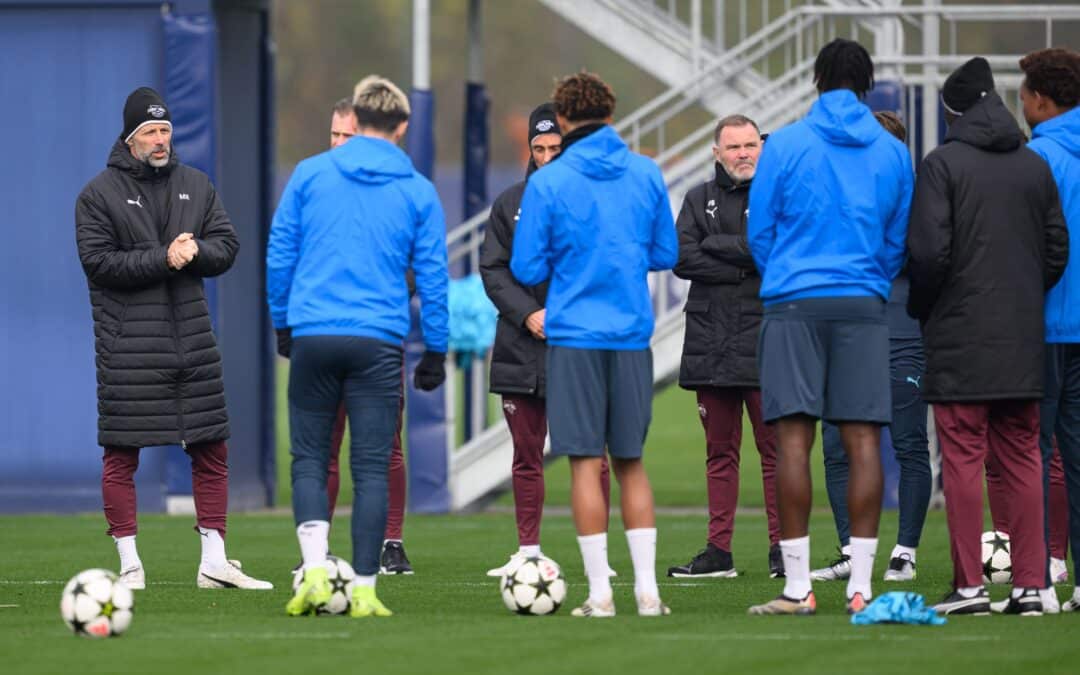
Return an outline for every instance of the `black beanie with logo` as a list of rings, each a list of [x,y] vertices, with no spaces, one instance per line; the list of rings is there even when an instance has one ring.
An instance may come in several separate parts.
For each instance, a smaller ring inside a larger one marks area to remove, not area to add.
[[[946,110],[955,115],[961,115],[994,90],[994,80],[990,65],[984,57],[974,57],[963,64],[946,79],[942,89],[941,100]]]
[[[562,135],[557,121],[554,106],[550,103],[544,103],[538,107],[530,114],[529,121],[529,126],[528,141],[530,145],[533,139],[539,135],[552,133]]]
[[[147,87],[140,87],[130,94],[125,103],[123,113],[123,130],[121,137],[125,143],[130,142],[131,138],[143,125],[154,123],[165,123],[172,127],[170,113],[163,99],[154,89]]]

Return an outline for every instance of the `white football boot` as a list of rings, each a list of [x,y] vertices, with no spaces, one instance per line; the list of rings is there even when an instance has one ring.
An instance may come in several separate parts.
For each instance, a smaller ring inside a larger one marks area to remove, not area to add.
[[[671,614],[670,608],[662,602],[659,597],[650,595],[636,596],[639,616],[667,616]]]
[[[813,581],[833,581],[850,579],[851,571],[851,559],[850,555],[841,553],[840,557],[833,561],[828,566],[810,571],[810,579]]]
[[[486,574],[489,577],[500,577],[512,571],[526,559],[526,556],[519,551],[511,555],[507,563],[501,566],[488,570]]]
[[[253,590],[269,590],[274,588],[272,583],[250,577],[242,572],[240,562],[235,560],[229,560],[223,568],[213,569],[200,565],[197,577],[197,584],[198,588],[211,589],[234,588]]]
[[[144,590],[146,587],[144,567],[140,565],[128,568],[120,572],[119,576],[119,580],[125,584],[131,590]]]
[[[612,599],[598,603],[593,603],[588,597],[580,607],[574,608],[571,612],[571,616],[576,617],[599,618],[610,618],[616,615],[615,607]]]

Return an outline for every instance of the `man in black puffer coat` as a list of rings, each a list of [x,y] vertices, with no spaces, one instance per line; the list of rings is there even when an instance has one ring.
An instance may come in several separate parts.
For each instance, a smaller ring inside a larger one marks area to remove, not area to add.
[[[749,413],[761,461],[770,546],[769,561],[771,577],[783,576],[776,497],[776,442],[773,429],[762,421],[757,355],[758,336],[763,309],[759,294],[761,282],[747,244],[746,217],[750,186],[763,143],[757,124],[743,115],[733,115],[719,120],[715,133],[716,179],[688,191],[678,218],[679,260],[673,271],[678,277],[692,281],[686,306],[686,330],[679,382],[682,387],[696,391],[699,415],[705,430],[707,451],[706,467],[709,510],[708,545],[687,564],[669,568],[669,577],[732,577],[737,575],[730,552],[738,490],[738,474],[744,402]]]
[[[1009,493],[1009,515],[1014,593],[999,610],[1012,614],[1038,614],[1043,610],[1039,592],[1045,585],[1047,562],[1044,540],[1039,404],[1043,395],[1044,295],[1060,278],[1068,257],[1068,236],[1053,175],[1042,157],[1024,146],[1023,133],[995,90],[990,66],[984,58],[971,59],[947,79],[941,96],[950,126],[943,145],[926,157],[919,168],[908,228],[911,279],[908,312],[922,323],[927,363],[921,392],[933,405],[943,464],[942,471],[954,567],[954,591],[936,606],[941,613],[984,613],[990,610],[989,596],[982,584],[980,541],[983,519],[983,462],[997,468]]]
[[[145,588],[145,574],[135,546],[136,500],[133,478],[141,447],[180,444],[192,458],[193,491],[203,550],[196,583],[200,588],[272,588],[272,584],[250,578],[225,557],[224,540],[227,506],[227,439],[229,435],[220,357],[212,330],[202,279],[219,275],[230,269],[239,248],[236,234],[206,174],[178,162],[171,144],[172,127],[168,107],[154,90],[142,87],[129,96],[124,108],[124,131],[111,150],[106,169],[88,183],[78,198],[75,213],[78,253],[88,281],[94,324],[98,390],[98,443],[104,447],[102,486],[105,514],[120,555],[121,579],[134,589]]]
[[[545,369],[547,347],[543,331],[548,282],[527,288],[519,284],[509,270],[514,232],[528,176],[557,157],[560,151],[562,138],[552,104],[546,102],[534,110],[529,118],[528,141],[530,152],[526,179],[507,188],[493,203],[481,255],[480,272],[487,294],[499,312],[490,373],[490,392],[502,395],[504,415],[512,436],[514,449],[512,476],[519,549],[507,564],[489,570],[487,575],[497,577],[521,558],[540,556],[540,523],[544,499],[543,453],[547,431]],[[605,495],[610,494],[606,460],[603,474]]]

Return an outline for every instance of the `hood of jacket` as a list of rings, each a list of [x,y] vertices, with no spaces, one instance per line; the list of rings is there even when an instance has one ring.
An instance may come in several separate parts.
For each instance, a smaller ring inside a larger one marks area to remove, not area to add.
[[[128,145],[119,137],[111,149],[106,163],[107,167],[117,169],[131,176],[134,180],[142,182],[151,181],[165,177],[177,166],[178,160],[174,145],[170,147],[170,156],[166,165],[159,168],[152,167],[147,163],[140,160],[133,156]]]
[[[572,138],[574,131],[564,136],[564,151],[560,153],[558,161],[568,165],[576,171],[596,180],[613,180],[622,176],[626,171],[630,162],[630,150],[610,125],[604,125],[581,139]],[[568,139],[571,144],[569,148],[565,147]]]
[[[1037,125],[1033,130],[1033,138],[1047,138],[1054,141],[1074,156],[1080,157],[1080,105],[1071,110]]]
[[[364,183],[383,184],[395,179],[413,176],[414,169],[411,160],[398,146],[386,140],[365,136],[356,136],[345,143],[329,151],[330,158],[339,171],[351,178]]]
[[[871,145],[884,131],[873,115],[869,107],[859,100],[852,91],[844,89],[824,92],[813,105],[805,120],[812,130],[832,145],[863,147]]]
[[[990,92],[950,125],[945,137],[945,143],[957,141],[991,152],[1012,152],[1024,142],[1024,137],[1017,122],[996,92]]]

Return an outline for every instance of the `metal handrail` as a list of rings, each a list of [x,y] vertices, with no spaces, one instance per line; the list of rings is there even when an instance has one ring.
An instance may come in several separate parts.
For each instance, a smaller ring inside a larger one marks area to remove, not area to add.
[[[672,87],[637,109],[634,113],[619,121],[615,126],[616,130],[621,132],[674,99],[700,87],[701,79],[716,77],[718,71],[728,72],[733,67],[733,63],[742,64],[743,54],[759,43],[766,35],[775,30],[786,27],[787,24],[795,20],[798,8],[794,8],[766,25],[724,54],[724,58],[713,66],[694,75],[681,84]]]
[[[868,19],[901,19],[906,26],[929,31],[931,26],[947,24],[955,31],[955,22],[978,21],[998,21],[1047,22],[1049,39],[1052,21],[1080,19],[1080,7],[1043,5],[1020,7],[965,5],[877,7],[835,7],[807,4],[794,6],[765,25],[689,79],[663,92],[614,125],[624,137],[658,133],[661,145],[654,159],[661,166],[673,205],[677,206],[688,189],[709,177],[713,163],[707,139],[712,135],[715,122],[695,126],[667,147],[663,147],[663,131],[677,115],[706,98],[712,98],[721,83],[734,83],[750,74],[763,82],[740,100],[740,111],[754,118],[766,130],[801,116],[815,97],[810,75],[814,59],[808,57],[827,39],[848,28],[859,30],[855,24],[841,19],[851,19],[864,26]],[[902,38],[897,53],[875,55],[875,65],[899,68],[898,77],[910,84],[938,87],[946,75],[938,70],[954,67],[971,57],[959,54],[904,54]],[[649,276],[654,287],[656,331],[669,330],[682,319],[680,299],[687,289],[669,273],[654,273]],[[477,263],[482,240],[481,230],[490,212],[486,209],[446,233],[451,263],[469,256]],[[1000,89],[1012,96],[1021,76],[1016,72],[1019,55],[988,55]],[[778,78],[763,79],[756,69],[765,60],[782,58],[786,68]]]
[[[1005,21],[1021,20],[1030,21],[1080,19],[1080,6],[1070,5],[972,5],[911,5],[868,7],[838,7],[822,5],[804,5],[792,8],[792,13],[879,18],[900,18],[906,15],[936,15],[945,20],[979,21],[983,22],[1000,20]]]

